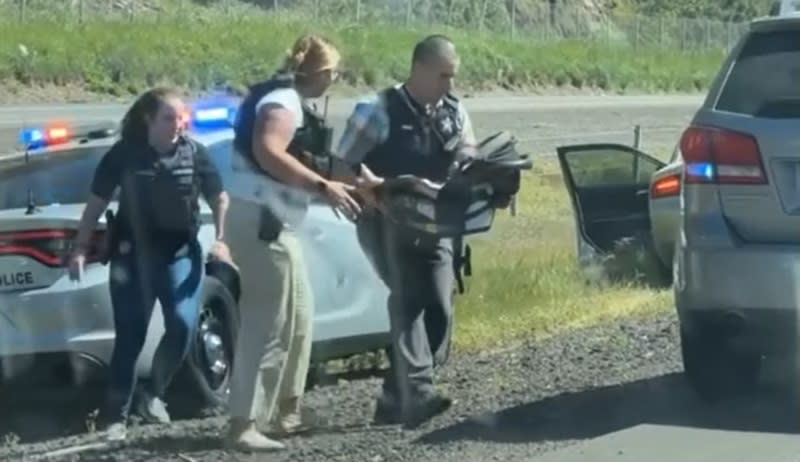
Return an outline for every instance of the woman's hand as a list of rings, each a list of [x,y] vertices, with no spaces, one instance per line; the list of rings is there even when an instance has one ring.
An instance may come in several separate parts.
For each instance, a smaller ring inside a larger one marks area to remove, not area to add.
[[[349,194],[357,191],[355,187],[347,184],[335,181],[327,181],[323,180],[320,185],[322,192],[335,211],[340,211],[346,215],[349,219],[354,220],[361,213],[361,208],[356,200]]]
[[[86,258],[84,250],[76,250],[70,255],[68,263],[68,274],[71,281],[80,281],[83,275]]]
[[[234,268],[238,270],[238,266],[236,264],[233,259],[229,248],[227,244],[223,241],[217,240],[212,246],[209,252],[209,258],[213,260],[221,261],[230,265]]]

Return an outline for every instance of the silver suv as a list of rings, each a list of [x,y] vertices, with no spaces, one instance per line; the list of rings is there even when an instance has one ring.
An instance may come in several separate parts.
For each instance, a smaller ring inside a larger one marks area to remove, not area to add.
[[[667,164],[627,146],[607,144],[564,146],[557,151],[573,201],[579,230],[579,256],[619,252],[623,240],[653,257],[652,273],[662,282],[673,283],[676,308],[680,319],[683,360],[687,379],[700,394],[709,398],[724,396],[726,392],[752,388],[757,384],[764,355],[795,359],[798,346],[798,309],[800,305],[800,1],[783,1],[771,16],[753,20],[747,33],[731,51]]]

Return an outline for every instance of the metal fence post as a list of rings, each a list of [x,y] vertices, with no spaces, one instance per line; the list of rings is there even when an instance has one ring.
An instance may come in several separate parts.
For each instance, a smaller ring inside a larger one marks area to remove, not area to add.
[[[640,149],[641,143],[641,127],[638,123],[634,128],[634,135],[633,146],[636,150]]]
[[[516,0],[511,0],[510,23],[510,34],[512,39],[515,38],[516,34]]]

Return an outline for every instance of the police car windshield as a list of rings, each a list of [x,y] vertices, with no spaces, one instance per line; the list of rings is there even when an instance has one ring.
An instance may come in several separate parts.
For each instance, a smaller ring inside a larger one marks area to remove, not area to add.
[[[27,163],[21,158],[10,160],[0,160],[0,210],[25,209],[28,205],[28,190],[32,191],[36,205],[64,204],[77,204],[86,202],[96,165],[108,149],[106,145],[71,149],[44,154],[31,154]]]

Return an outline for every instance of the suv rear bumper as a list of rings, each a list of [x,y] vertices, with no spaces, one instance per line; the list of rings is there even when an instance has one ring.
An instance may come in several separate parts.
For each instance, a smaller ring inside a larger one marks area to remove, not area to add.
[[[683,328],[687,334],[719,335],[734,344],[747,349],[757,349],[765,353],[780,353],[794,351],[797,340],[800,305],[800,248],[789,246],[744,246],[735,248],[707,248],[699,249],[685,248],[680,250],[677,259],[677,276],[674,283],[676,304]]]

